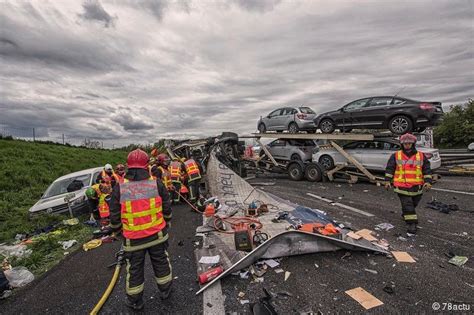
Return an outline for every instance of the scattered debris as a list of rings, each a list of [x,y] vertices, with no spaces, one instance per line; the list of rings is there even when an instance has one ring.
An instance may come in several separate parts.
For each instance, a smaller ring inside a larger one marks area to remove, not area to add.
[[[393,251],[391,252],[395,258],[398,262],[414,263],[416,262],[407,252],[397,251]]]
[[[286,271],[285,274],[284,281],[287,281],[291,274],[291,272]]]
[[[245,272],[240,272],[238,273],[241,279],[248,279],[249,277],[249,271],[243,271]]]
[[[184,245],[184,241],[179,241],[178,244],[178,246],[183,246]]]
[[[86,251],[96,248],[102,245],[102,241],[99,239],[95,239],[83,244],[83,250]]]
[[[355,300],[360,304],[367,310],[384,304],[383,302],[378,299],[362,288],[358,287],[344,292],[347,294]]]
[[[399,236],[397,239],[401,241],[407,241],[407,238],[403,237],[404,236]]]
[[[268,266],[264,265],[261,267],[260,267],[256,265],[252,265],[251,267],[250,265],[250,271],[252,275],[259,278],[263,276],[267,271],[267,267]]]
[[[250,304],[250,310],[251,314],[258,315],[277,315],[277,313],[273,306],[271,302],[272,298],[272,296],[264,287],[263,289],[265,296],[259,299],[258,303],[254,303]]]
[[[377,237],[376,239],[373,235],[372,237],[373,231],[367,229],[363,229],[356,232],[355,233],[365,239],[370,242],[375,241],[377,241]]]
[[[365,268],[364,270],[370,273],[374,274],[378,274],[379,273],[375,270]]]
[[[209,307],[213,307],[213,304],[212,304],[208,302],[206,305]]]
[[[11,287],[16,288],[22,287],[28,284],[34,280],[34,275],[25,267],[20,267],[15,267],[11,269],[3,271],[5,275],[8,280]]]
[[[279,262],[278,262],[273,259],[269,259],[264,261],[263,262],[271,268],[275,268],[275,267],[279,266]]]
[[[245,300],[240,300],[240,303],[243,305],[251,303],[249,302],[251,301],[247,299]]]
[[[468,260],[468,257],[464,256],[457,256],[457,255],[453,257],[448,261],[449,263],[457,266],[460,267],[465,264]]]
[[[375,260],[370,259],[369,260],[370,265],[374,266],[378,264],[374,261]]]
[[[239,292],[238,296],[239,298],[243,298],[245,295],[245,293],[241,291],[242,292]]]
[[[199,261],[199,263],[204,264],[215,264],[219,263],[220,259],[220,256],[218,255],[214,256],[202,256]]]
[[[358,240],[363,237],[351,231],[349,232],[345,235],[356,240]]]
[[[293,297],[293,294],[289,293],[291,292],[286,291],[282,291],[275,294],[279,296]]]
[[[70,218],[72,219],[67,219],[62,221],[63,224],[69,226],[73,226],[79,224],[79,219],[77,218]]]
[[[280,274],[278,273],[282,273],[285,271],[283,269],[279,268],[275,269],[274,268],[275,273]]]
[[[449,205],[442,202],[438,201],[435,199],[426,204],[426,207],[432,209],[439,211],[442,213],[448,214],[452,211],[459,211],[460,209],[458,205],[454,204],[449,204]]]
[[[383,239],[379,240],[377,242],[373,242],[373,244],[383,249],[388,251],[390,245],[387,240]]]
[[[316,268],[319,268],[319,265],[315,263],[316,264],[314,264]]]
[[[19,245],[0,245],[0,253],[2,256],[9,257],[17,257],[22,258],[30,256],[32,252],[32,250],[27,248],[27,246],[22,244],[17,244]]]
[[[368,193],[370,191],[368,190],[363,190],[364,193]]]
[[[381,223],[375,226],[376,231],[377,230],[381,230],[388,231],[394,228],[395,227],[391,224],[389,223]]]
[[[341,260],[345,260],[345,259],[350,257],[351,255],[351,253],[350,252],[346,252],[341,258]]]
[[[66,250],[70,248],[76,244],[77,244],[77,241],[75,240],[70,240],[68,241],[58,241],[59,244],[62,245],[63,250]]]

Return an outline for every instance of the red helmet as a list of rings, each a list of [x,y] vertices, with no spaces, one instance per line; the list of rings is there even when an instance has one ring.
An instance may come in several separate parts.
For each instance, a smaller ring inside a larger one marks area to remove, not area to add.
[[[409,133],[406,133],[400,137],[400,142],[401,144],[408,143],[416,143],[417,139],[416,136],[413,135]]]
[[[127,161],[127,165],[129,169],[134,168],[140,168],[147,169],[149,159],[147,153],[140,149],[135,149],[137,150],[132,151],[128,154]]]
[[[166,166],[169,165],[170,161],[170,158],[165,154],[160,154],[159,156],[158,154],[157,161],[159,165],[164,165]]]

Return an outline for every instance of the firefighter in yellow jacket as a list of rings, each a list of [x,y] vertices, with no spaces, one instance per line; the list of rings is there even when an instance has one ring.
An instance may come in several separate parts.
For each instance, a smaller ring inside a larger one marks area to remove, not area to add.
[[[167,299],[171,291],[172,275],[171,265],[167,251],[168,245],[168,226],[171,219],[171,206],[168,192],[161,181],[150,176],[148,169],[148,155],[143,151],[138,149],[129,153],[127,160],[128,170],[124,179],[115,186],[111,195],[110,208],[111,228],[115,231],[122,229],[124,238],[124,250],[126,254],[127,271],[126,282],[127,306],[135,310],[143,309],[144,272],[145,256],[149,254],[156,282],[162,299]]]
[[[407,225],[407,232],[414,235],[417,231],[418,217],[415,210],[422,197],[423,191],[430,190],[432,183],[432,174],[429,161],[425,155],[421,152],[416,150],[415,145],[417,138],[411,134],[405,134],[400,137],[402,149],[394,153],[390,158],[387,164],[385,177],[386,179],[385,185],[388,190],[393,182],[394,190],[397,193],[401,203],[403,217]]]
[[[169,169],[170,176],[173,187],[174,188],[171,194],[171,197],[172,201],[176,203],[180,201],[180,197],[178,193],[176,192],[180,192],[183,184],[182,181],[182,174],[183,176],[182,168],[182,164],[179,160],[175,159],[174,160],[170,162]]]
[[[184,164],[187,176],[187,182],[189,189],[189,198],[191,202],[195,202],[199,196],[199,186],[201,178],[201,173],[198,164],[192,157],[184,162]]]
[[[110,213],[109,208],[109,204],[108,204],[110,197],[111,189],[110,185],[104,184],[96,184],[89,187],[86,191],[86,197],[88,198],[88,202],[92,213],[98,212],[101,226],[107,226],[109,223],[109,217]]]

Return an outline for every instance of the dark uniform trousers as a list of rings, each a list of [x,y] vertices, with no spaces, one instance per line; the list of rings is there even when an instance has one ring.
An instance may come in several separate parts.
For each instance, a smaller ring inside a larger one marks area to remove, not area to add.
[[[199,194],[199,184],[200,180],[195,180],[193,181],[189,181],[188,185],[189,189],[189,197],[190,201],[194,201],[198,198]]]
[[[182,185],[181,182],[179,182],[173,181],[172,184],[174,187],[174,191],[170,192],[170,196],[172,201],[176,203],[178,203],[180,201],[180,197],[178,193],[179,191],[180,193],[181,185]]]
[[[411,196],[398,193],[399,198],[401,203],[402,211],[402,215],[406,223],[414,223],[418,224],[417,214],[416,213],[416,209],[415,209],[419,203],[422,197],[422,194],[415,195]]]
[[[126,268],[127,272],[126,279],[126,292],[129,299],[132,303],[137,303],[142,299],[144,287],[144,266],[146,253],[149,254],[158,288],[162,292],[168,290],[172,282],[172,270],[167,250],[168,246],[168,240],[147,248],[126,252]]]

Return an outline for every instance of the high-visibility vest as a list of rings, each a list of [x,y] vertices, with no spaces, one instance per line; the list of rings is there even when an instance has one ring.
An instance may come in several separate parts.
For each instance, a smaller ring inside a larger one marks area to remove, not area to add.
[[[189,180],[190,182],[196,180],[200,179],[201,177],[200,171],[198,165],[194,160],[195,159],[188,159],[188,160],[184,162],[186,170],[187,176],[188,174]]]
[[[120,193],[121,217],[124,237],[128,239],[141,239],[159,233],[166,225],[162,211],[162,199],[158,192],[156,180],[150,177],[149,179],[138,181],[130,181],[126,178],[120,185]]]
[[[172,182],[181,182],[181,163],[178,161],[172,161],[169,167],[170,175]]]
[[[91,186],[95,191],[96,193],[97,198],[99,198],[102,193],[100,189],[100,184],[95,184]]]
[[[102,193],[100,194],[99,200],[98,207],[100,218],[106,218],[110,216],[110,213],[109,206],[105,199],[109,195]]]
[[[422,174],[423,158],[424,158],[423,153],[419,152],[409,157],[404,154],[402,150],[400,150],[395,153],[396,163],[396,168],[394,176],[394,186],[400,188],[410,188],[416,185],[424,185],[423,172]]]
[[[167,169],[162,166],[159,166],[160,171],[161,169],[162,175],[162,181],[165,187],[169,190],[171,189],[172,185],[171,177],[170,173]]]

